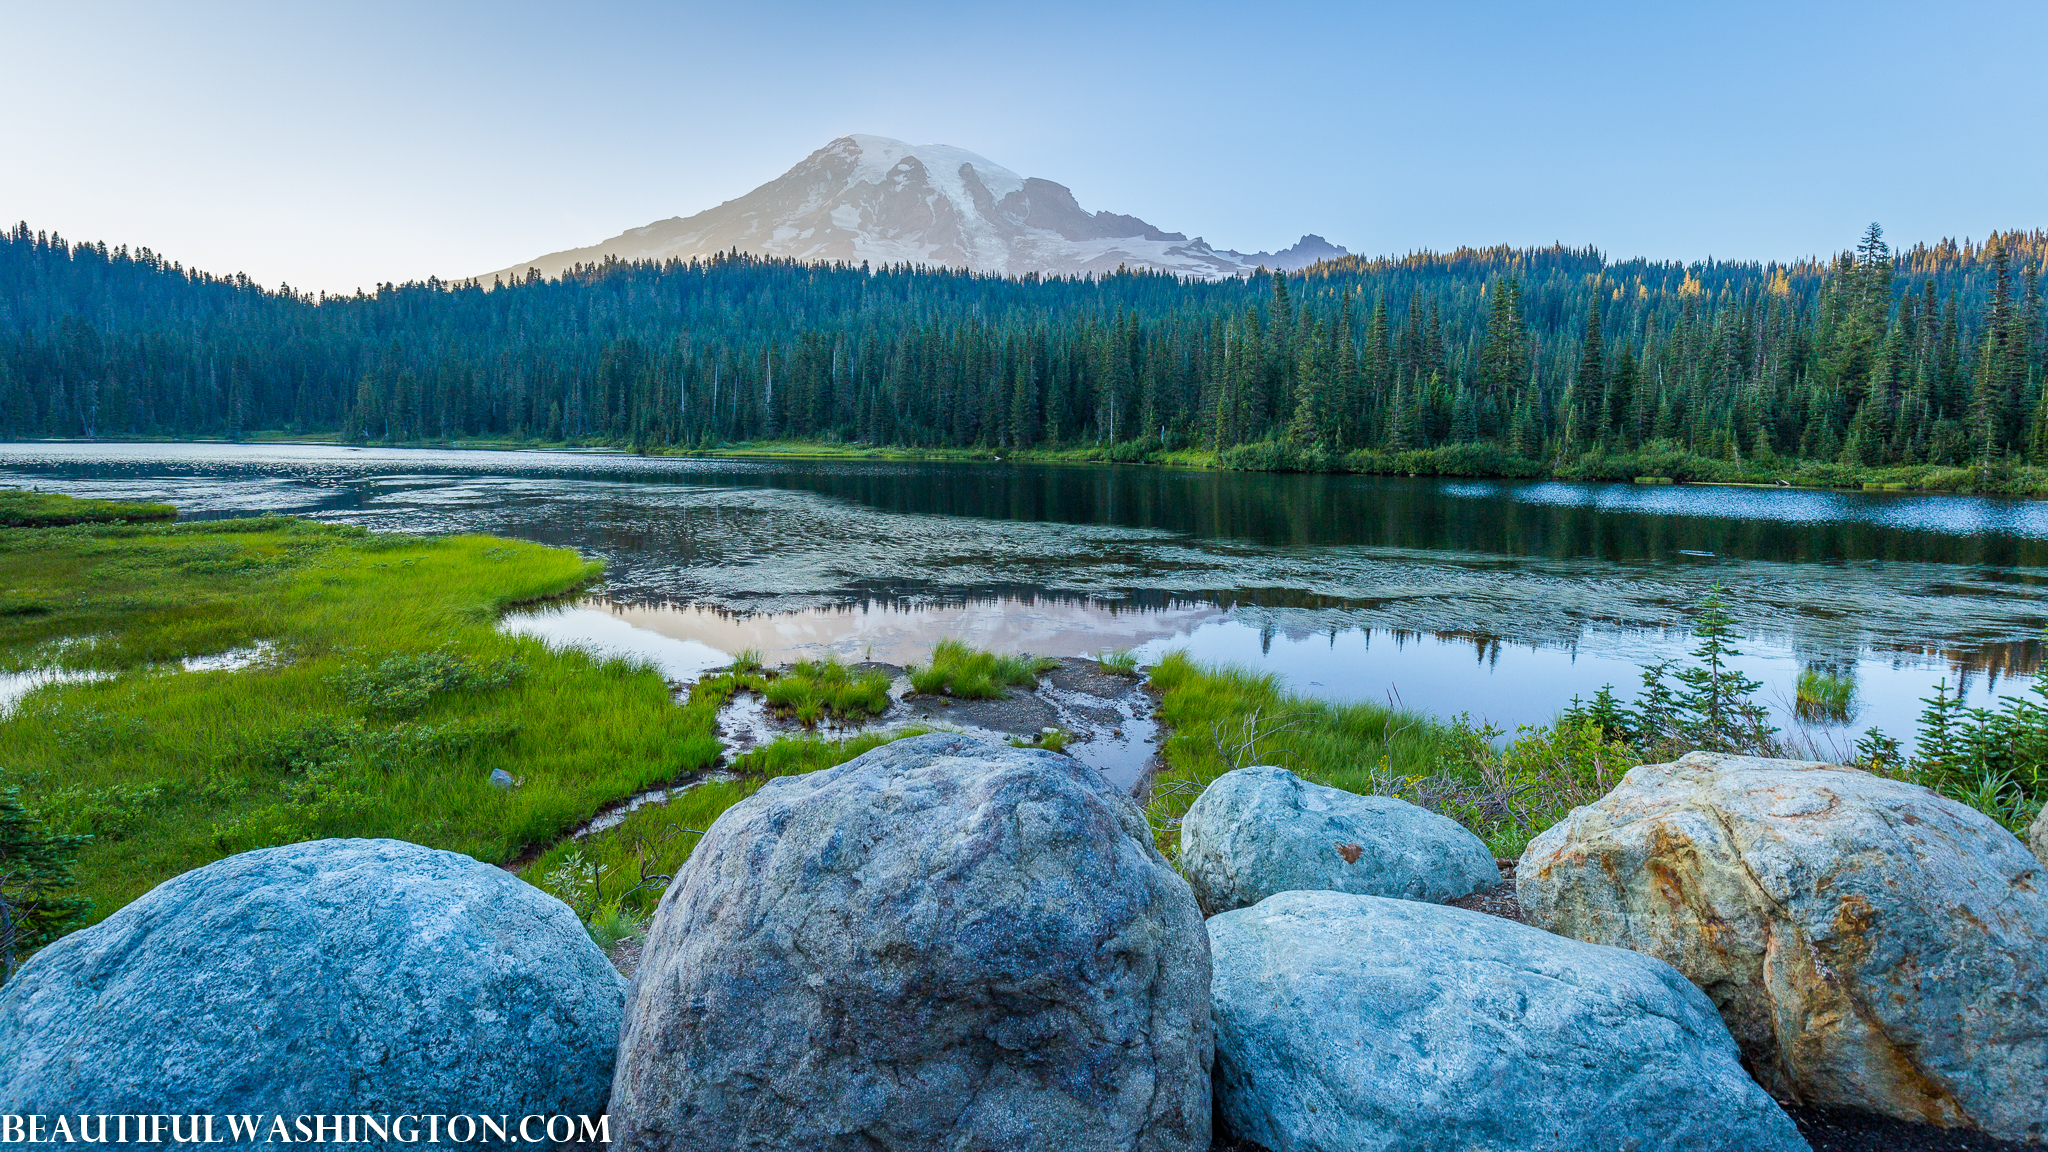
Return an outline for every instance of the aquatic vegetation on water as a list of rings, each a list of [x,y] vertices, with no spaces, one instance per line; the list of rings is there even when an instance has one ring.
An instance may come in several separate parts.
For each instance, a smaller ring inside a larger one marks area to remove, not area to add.
[[[1818,722],[1847,722],[1853,713],[1856,686],[1853,678],[1834,674],[1823,669],[1809,668],[1799,673],[1795,693],[1795,708],[1801,718]]]
[[[934,648],[929,663],[906,668],[914,693],[946,695],[964,699],[991,699],[1003,697],[1009,687],[1036,687],[1038,676],[1057,666],[1057,660],[1027,654],[1003,655],[973,649],[962,641],[950,639],[941,640]]]

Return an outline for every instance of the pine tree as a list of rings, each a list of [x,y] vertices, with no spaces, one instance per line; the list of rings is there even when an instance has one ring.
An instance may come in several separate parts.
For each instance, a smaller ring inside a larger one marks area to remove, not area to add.
[[[45,945],[74,928],[91,911],[91,901],[63,894],[72,884],[72,868],[76,853],[93,839],[89,836],[50,833],[20,802],[18,788],[0,789],[0,963],[1,975],[10,974],[18,958]]]
[[[1579,362],[1567,408],[1568,417],[1567,444],[1573,450],[1582,451],[1595,445],[1605,421],[1605,362],[1598,297],[1596,293],[1589,302],[1583,329]]]

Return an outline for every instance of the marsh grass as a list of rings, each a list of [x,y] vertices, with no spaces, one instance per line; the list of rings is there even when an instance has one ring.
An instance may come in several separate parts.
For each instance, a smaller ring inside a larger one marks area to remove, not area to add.
[[[168,504],[81,499],[59,494],[34,492],[17,489],[0,489],[0,527],[56,527],[90,523],[131,522],[135,523],[169,521],[176,518],[176,509]]]
[[[47,612],[0,616],[0,669],[62,666],[110,674],[101,681],[40,687],[0,721],[0,786],[19,786],[23,804],[53,825],[95,835],[78,859],[78,886],[101,919],[163,880],[234,852],[326,836],[394,837],[500,862],[558,838],[606,803],[711,764],[721,751],[713,732],[717,701],[705,696],[676,707],[660,674],[640,664],[600,660],[496,631],[502,608],[579,588],[600,570],[571,551],[484,537],[411,538],[277,517],[150,526],[118,525],[0,530],[0,594],[48,603]],[[275,658],[241,671],[181,672],[178,660],[252,645],[271,642]],[[522,781],[502,792],[488,783],[497,767]]]
[[[636,915],[650,914],[674,875],[690,857],[702,835],[726,809],[757,792],[768,780],[832,767],[894,740],[925,733],[926,729],[910,728],[864,734],[847,740],[826,740],[812,735],[784,737],[742,755],[729,766],[738,779],[713,779],[697,784],[661,803],[643,806],[609,829],[555,846],[526,868],[524,875],[586,915],[612,907]]]
[[[842,722],[855,722],[884,713],[890,706],[888,674],[876,670],[855,674],[833,656],[822,660],[799,662],[772,676],[757,672],[751,677],[771,709],[792,716],[807,727],[814,727],[828,715]]]
[[[934,647],[929,663],[905,668],[915,693],[945,695],[963,699],[995,699],[1003,697],[1009,687],[1035,687],[1039,675],[1056,667],[1059,662],[1049,657],[1038,657],[1027,654],[1003,655],[974,649],[960,640],[948,638]]]
[[[1139,667],[1137,654],[1128,649],[1105,650],[1098,655],[1097,662],[1102,671],[1109,674],[1130,677],[1135,677],[1138,673]]]
[[[1822,669],[1810,668],[1801,671],[1797,679],[1795,691],[1795,710],[1802,719],[1818,722],[1847,722],[1853,714],[1856,686],[1853,678],[1835,675]]]

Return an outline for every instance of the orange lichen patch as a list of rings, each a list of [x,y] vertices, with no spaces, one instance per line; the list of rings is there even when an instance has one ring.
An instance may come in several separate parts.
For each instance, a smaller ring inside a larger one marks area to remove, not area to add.
[[[1346,864],[1355,864],[1362,854],[1362,846],[1355,843],[1342,843],[1336,845],[1336,851]]]
[[[1850,893],[1839,902],[1832,926],[1837,936],[1863,937],[1877,917],[1877,912],[1860,893]]]
[[[1733,928],[1713,905],[1710,897],[1695,883],[1702,870],[1697,848],[1691,839],[1663,822],[1652,830],[1643,869],[1650,880],[1653,892],[1674,913],[1673,924],[1691,923],[1701,932],[1708,948],[1719,954],[1728,955],[1736,940]]]
[[[1862,894],[1852,892],[1843,896],[1838,903],[1831,925],[1831,938],[1823,944],[1837,968],[1853,968],[1866,960],[1874,949],[1873,930],[1880,920],[1879,912]]]
[[[1971,1123],[1968,1114],[1943,1084],[1933,1078],[1913,1060],[1906,1048],[1879,1033],[1870,1049],[1876,1066],[1870,1069],[1876,1086],[1881,1086],[1887,1100],[1894,1108],[1903,1105],[1916,1113],[1923,1122],[1942,1127],[1956,1127]]]

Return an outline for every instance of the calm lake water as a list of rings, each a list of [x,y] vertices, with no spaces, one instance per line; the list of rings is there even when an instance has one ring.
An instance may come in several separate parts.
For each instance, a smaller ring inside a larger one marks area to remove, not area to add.
[[[267,445],[0,444],[0,482],[80,495],[172,501],[190,518],[288,512],[385,531],[494,533],[576,548],[610,563],[602,594],[579,607],[515,620],[510,626],[605,651],[636,653],[685,678],[745,647],[782,659],[827,651],[899,662],[920,658],[937,637],[1064,656],[1129,647],[1152,659],[1172,649],[1279,673],[1298,691],[1338,699],[1392,700],[1434,713],[1466,712],[1504,726],[1547,721],[1570,700],[1610,683],[1633,696],[1642,663],[1684,656],[1687,610],[1715,581],[1727,586],[1744,639],[1741,667],[1760,680],[1786,727],[1797,672],[1815,666],[1856,678],[1859,706],[1852,724],[1806,729],[1825,748],[1872,724],[1905,737],[1937,680],[1964,685],[1973,703],[2024,690],[2043,653],[2038,639],[2048,619],[2048,502],[1778,490],[1187,472],[1135,467],[705,461],[575,452],[482,452]]]

